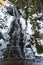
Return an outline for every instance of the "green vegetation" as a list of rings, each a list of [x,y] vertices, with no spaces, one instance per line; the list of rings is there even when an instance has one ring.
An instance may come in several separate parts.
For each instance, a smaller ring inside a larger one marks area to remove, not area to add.
[[[37,42],[36,47],[38,54],[39,54],[43,53],[43,49]]]

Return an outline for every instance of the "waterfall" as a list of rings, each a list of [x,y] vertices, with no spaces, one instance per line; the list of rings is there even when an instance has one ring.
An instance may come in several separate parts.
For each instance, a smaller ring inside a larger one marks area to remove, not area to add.
[[[20,56],[21,57],[23,58],[21,50],[19,45],[20,41],[20,37],[21,29],[20,25],[21,27],[20,23],[19,14],[17,10],[17,8],[14,4],[13,9],[13,14],[15,18],[16,19],[12,22],[11,26],[10,35],[10,39],[11,37],[10,42],[11,40],[15,40],[17,42],[15,43],[14,41],[14,46],[16,44],[16,46],[18,49]],[[14,37],[13,39],[11,38]],[[12,29],[13,29],[13,30],[12,31]],[[11,36],[11,35],[12,35],[13,36]],[[12,45],[12,42],[11,43]]]

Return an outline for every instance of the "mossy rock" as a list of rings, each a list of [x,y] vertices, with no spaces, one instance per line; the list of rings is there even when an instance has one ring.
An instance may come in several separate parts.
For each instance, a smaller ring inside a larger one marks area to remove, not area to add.
[[[43,53],[43,49],[42,46],[40,46],[37,42],[36,47],[38,55],[39,54]]]

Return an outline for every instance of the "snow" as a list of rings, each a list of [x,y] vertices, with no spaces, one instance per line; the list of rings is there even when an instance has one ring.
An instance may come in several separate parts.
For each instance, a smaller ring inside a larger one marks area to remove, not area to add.
[[[8,31],[9,33],[11,23],[14,19],[15,18],[7,13],[7,9],[6,6],[0,6],[0,24],[2,27],[2,23],[3,24],[5,28],[0,28],[0,32],[1,32],[5,39],[6,40],[10,39],[9,38]],[[10,42],[8,41],[6,42],[2,39],[0,39],[0,44],[2,44],[2,46],[0,46],[0,50],[4,49],[5,47],[6,49],[6,45]],[[7,27],[6,28],[6,26],[7,26]]]
[[[3,46],[0,46],[0,50],[4,49],[5,47],[6,49],[6,45],[3,39],[0,39],[0,44]]]
[[[0,6],[0,26],[2,26],[4,28],[0,28],[0,32],[1,32],[5,40],[1,39],[0,40],[0,45],[1,43],[0,50],[0,58],[3,58],[3,51],[1,51],[1,50],[5,49],[7,44],[9,44],[9,35],[8,34],[10,29],[11,23],[14,19],[14,17],[8,14],[7,9],[7,8],[9,5],[9,4],[6,0],[6,5],[4,6]],[[7,7],[6,8],[6,6],[7,6]],[[3,26],[2,25],[3,23]],[[7,26],[7,27],[6,28],[6,26]]]
[[[30,23],[30,20],[28,20],[27,23],[27,28],[26,33],[28,33],[30,35],[34,34],[33,33],[32,28],[31,30],[32,26]],[[22,27],[22,28],[24,31],[26,27],[25,18],[24,20],[21,16],[20,20]]]
[[[41,29],[39,31],[42,35],[43,33],[43,21],[39,21],[41,22],[40,25]]]
[[[9,29],[11,23],[14,19],[13,16],[9,16],[8,20],[7,21],[7,25]]]
[[[26,37],[27,41],[30,37],[30,35],[32,35],[34,33],[31,28],[32,28],[32,25],[30,23],[30,18],[27,22],[27,26],[26,33],[24,33],[24,37]],[[43,21],[41,21],[37,20],[37,21],[39,24],[41,28],[39,29],[39,33],[42,34],[43,34]],[[26,26],[25,22],[25,18],[24,20],[21,16],[20,21],[22,25],[22,29],[25,30]],[[35,44],[33,47],[32,45],[33,52],[35,52],[35,56],[43,56],[43,52],[42,54],[38,54],[36,48]],[[26,51],[25,55],[27,56],[32,53],[31,49],[30,48],[26,48],[27,51]],[[35,14],[33,15],[33,19],[35,19],[37,17],[41,17],[42,15],[42,13],[37,14],[39,15]],[[43,45],[43,39],[41,39],[40,42],[41,45]],[[26,44],[24,45],[28,45],[30,43],[26,41],[25,40]],[[26,34],[27,33],[29,34]]]
[[[43,33],[43,28],[42,28],[39,30],[42,35]]]
[[[38,54],[36,51],[35,56],[42,57],[43,57],[43,53],[39,54]]]
[[[36,13],[32,15],[32,19],[43,17],[43,13],[40,13],[36,14]]]
[[[43,46],[43,39],[40,40],[40,45]]]
[[[35,18],[37,17],[37,14],[34,14],[32,15],[34,19]]]
[[[20,18],[20,22],[22,26],[23,31],[26,27],[25,18],[24,20],[21,16]]]
[[[30,21],[27,21],[28,25],[27,23],[27,31],[26,32],[30,34],[28,35],[32,35],[33,33],[32,28],[31,30],[32,26],[29,22]]]
[[[43,21],[41,20],[39,21],[38,19],[37,22],[38,22],[40,27],[39,31],[40,35],[41,33],[43,38]],[[39,13],[38,15],[36,14],[33,15],[33,19],[37,17],[38,17],[38,18],[43,16],[43,13]],[[36,47],[33,48],[36,50],[35,52],[35,56],[38,56],[41,57],[39,56],[43,57],[43,53],[39,54],[37,53]],[[40,39],[39,41],[39,45],[41,45],[43,49],[43,39]]]
[[[32,58],[33,54],[32,55],[32,50],[30,48],[26,48],[26,50],[25,54],[26,58]]]
[[[43,35],[43,21],[41,20],[39,21],[38,19],[37,22],[38,22],[40,27],[39,32],[39,33]]]

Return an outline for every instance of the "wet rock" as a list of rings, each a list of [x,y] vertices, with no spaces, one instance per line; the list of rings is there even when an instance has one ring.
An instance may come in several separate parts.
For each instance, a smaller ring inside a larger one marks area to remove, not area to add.
[[[11,15],[13,15],[13,8],[9,7],[7,9],[8,11],[7,12]]]
[[[1,42],[0,45],[1,46],[2,46]]]
[[[0,33],[0,39],[4,39],[4,38],[1,32]]]

